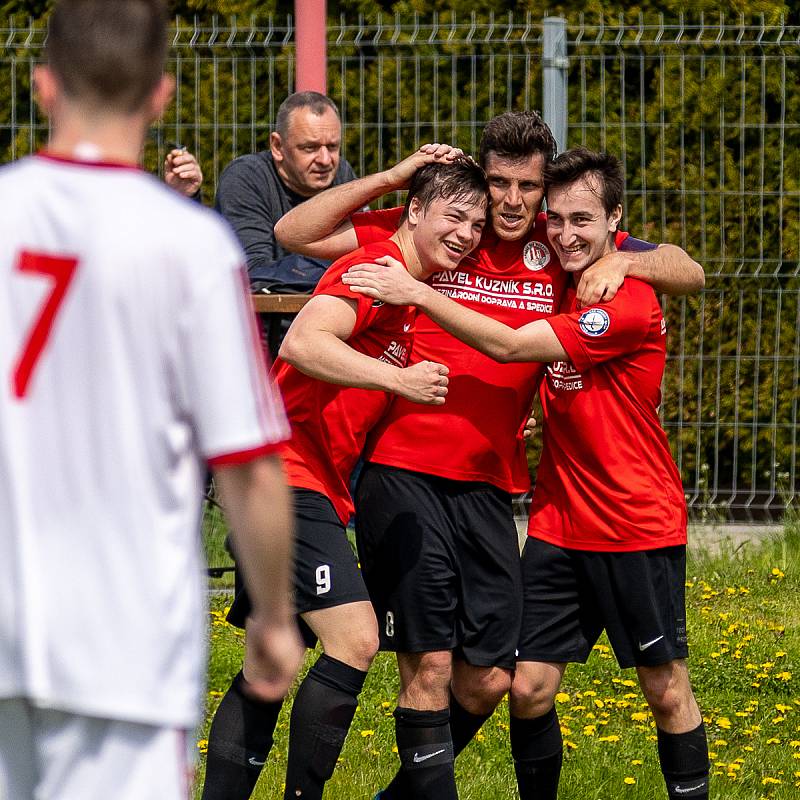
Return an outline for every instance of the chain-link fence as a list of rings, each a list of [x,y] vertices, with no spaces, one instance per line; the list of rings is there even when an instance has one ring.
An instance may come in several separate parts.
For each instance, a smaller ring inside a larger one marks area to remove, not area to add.
[[[627,170],[626,225],[638,237],[680,244],[707,268],[707,289],[701,296],[666,302],[671,334],[662,414],[685,485],[689,506],[695,516],[749,520],[775,519],[797,495],[798,381],[800,374],[800,84],[800,29],[777,22],[680,17],[674,20],[578,20],[567,22],[568,145],[585,144],[620,154]],[[329,25],[328,92],[342,109],[345,155],[361,175],[388,166],[426,141],[447,140],[475,153],[484,121],[507,109],[542,108],[542,19],[531,14],[459,18],[447,15],[341,20]],[[157,170],[169,142],[181,142],[198,155],[207,177],[206,199],[210,201],[220,170],[236,155],[265,148],[277,107],[295,85],[292,20],[215,18],[210,21],[175,20],[170,66],[177,78],[176,102],[149,140],[144,161]],[[4,161],[30,152],[43,143],[47,126],[30,101],[31,72],[46,34],[42,21],[13,21],[0,31],[0,147]]]

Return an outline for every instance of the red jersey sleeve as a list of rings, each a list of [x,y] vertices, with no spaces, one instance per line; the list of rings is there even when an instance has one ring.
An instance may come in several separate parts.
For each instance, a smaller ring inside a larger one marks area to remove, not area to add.
[[[574,290],[569,291],[570,311],[556,316],[548,321],[575,368],[580,371],[639,349],[655,323],[660,325],[661,315],[652,288],[638,280],[627,278],[613,300],[603,304],[580,309],[574,309]]]
[[[387,239],[395,233],[398,227],[403,210],[402,206],[389,209],[356,213],[352,215],[351,219],[357,238],[360,247]]]
[[[377,251],[373,248],[364,247],[337,260],[326,272],[315,290],[314,295],[327,295],[340,297],[357,302],[357,318],[351,336],[356,335],[371,325],[376,312],[380,305],[374,306],[374,300],[366,295],[354,292],[341,281],[342,276],[352,266],[362,263],[369,263],[379,255],[391,255],[402,260],[402,255],[397,247],[388,243],[389,247],[384,247]]]

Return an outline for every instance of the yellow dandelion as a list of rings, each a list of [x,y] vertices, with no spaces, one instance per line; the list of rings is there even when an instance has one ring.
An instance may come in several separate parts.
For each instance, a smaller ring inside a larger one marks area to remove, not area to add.
[[[561,704],[570,702],[571,698],[569,694],[562,692],[558,692],[555,697],[556,702],[561,703]]]
[[[776,737],[772,737],[768,739],[767,738],[766,744],[770,745],[779,744],[780,744],[780,739]]]
[[[726,717],[719,717],[716,721],[719,727],[727,730],[731,728],[731,724],[730,720]]]
[[[777,678],[783,681],[789,681],[792,677],[792,673],[788,671],[783,671],[776,674]]]
[[[766,786],[769,785],[779,785],[783,782],[778,779],[773,777],[767,776],[762,779],[762,785]]]
[[[596,725],[586,725],[583,729],[583,733],[587,736],[591,736],[595,735],[596,731]]]
[[[648,713],[644,712],[635,712],[631,714],[631,720],[635,722],[645,722],[648,718]]]
[[[363,738],[370,737],[374,735],[375,731],[373,730],[367,729],[369,730],[363,730],[359,733]]]
[[[625,784],[629,785],[633,785],[636,784],[636,780],[634,777],[630,776],[626,776],[623,780]]]
[[[727,746],[728,742],[727,741],[722,739],[717,739],[719,740],[714,741],[712,746],[718,747],[722,747]]]
[[[616,735],[608,735],[610,736],[599,737],[598,741],[601,742],[615,743],[620,741],[620,736]]]
[[[643,764],[643,761],[640,759],[635,759],[631,761],[631,765],[635,766],[639,766]]]

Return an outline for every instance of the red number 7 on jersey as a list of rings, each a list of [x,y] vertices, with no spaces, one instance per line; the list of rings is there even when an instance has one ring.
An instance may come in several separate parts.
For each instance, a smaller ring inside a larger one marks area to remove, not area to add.
[[[45,300],[31,328],[14,369],[12,381],[15,398],[22,398],[26,395],[27,389],[37,362],[42,353],[51,332],[59,307],[65,297],[78,263],[77,258],[22,251],[16,264],[16,270],[23,273],[43,275],[53,280],[52,290]]]

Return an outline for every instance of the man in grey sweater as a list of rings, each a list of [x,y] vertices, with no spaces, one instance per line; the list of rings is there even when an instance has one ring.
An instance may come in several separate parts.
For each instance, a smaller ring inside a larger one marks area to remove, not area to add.
[[[309,91],[292,94],[279,106],[275,129],[270,135],[270,150],[237,157],[225,169],[220,177],[216,199],[216,208],[233,227],[245,252],[252,285],[279,290],[287,275],[309,275],[313,278],[321,276],[327,263],[309,259],[289,253],[278,244],[273,233],[274,224],[289,210],[328,187],[352,180],[355,175],[349,163],[341,157],[341,122],[337,106],[325,95]],[[262,318],[262,328],[270,353],[274,356],[294,315],[272,315]]]

